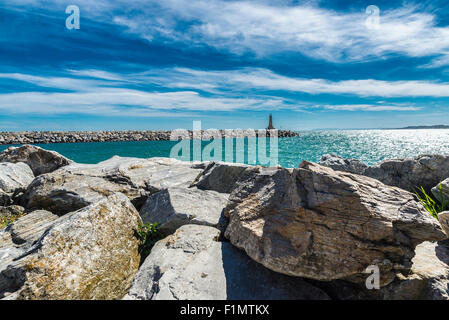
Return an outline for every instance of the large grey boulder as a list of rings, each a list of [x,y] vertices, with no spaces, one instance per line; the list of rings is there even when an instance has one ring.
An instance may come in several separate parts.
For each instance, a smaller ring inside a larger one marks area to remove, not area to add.
[[[324,282],[313,281],[313,283],[330,295],[332,299],[339,300],[449,300],[449,240],[437,242],[424,242],[416,246],[411,269],[409,273],[397,272],[394,281],[388,285],[379,289],[373,289],[369,290],[364,284],[356,284],[345,281],[339,280]]]
[[[170,234],[183,225],[188,224],[195,224],[204,225],[222,228],[224,223],[222,212],[227,203],[229,195],[207,190],[202,190],[194,188],[179,188],[173,188],[165,189],[150,196],[140,211],[140,215],[144,223],[158,223],[160,227],[160,231],[165,234]]]
[[[247,170],[242,176],[230,197],[225,213],[230,219],[225,235],[235,246],[244,250],[251,258],[272,270],[284,274],[326,281],[338,279],[346,279],[359,283],[364,282],[366,278],[365,269],[371,265],[379,266],[381,273],[381,286],[386,285],[394,279],[395,272],[410,270],[415,246],[421,242],[441,240],[447,238],[437,220],[430,216],[409,192],[398,188],[387,186],[376,180],[362,176],[333,170],[329,168],[308,162],[303,162],[298,169],[284,169],[255,167]]]
[[[23,163],[0,163],[0,190],[6,193],[13,193],[19,189],[23,189],[27,188],[29,184],[33,181],[34,175],[30,168],[27,164]]]
[[[45,173],[51,172],[63,166],[65,166],[74,162],[56,152],[43,149],[37,146],[29,145],[24,145],[20,147],[10,147],[0,153],[0,162],[8,162],[13,163],[22,162],[29,165],[35,176]]]
[[[439,183],[434,187],[430,190],[436,198],[442,203],[444,202],[449,208],[449,178],[448,178],[443,181]]]
[[[6,268],[2,267],[0,273],[0,297],[5,296],[9,299],[121,299],[126,293],[138,269],[140,258],[138,250],[139,242],[135,233],[141,221],[138,213],[132,205],[127,197],[122,194],[114,194],[104,199],[99,201],[87,207],[71,213],[57,219],[42,234],[25,253],[15,257]],[[23,241],[30,242],[37,238],[37,234],[29,234],[15,224],[9,227],[12,242]],[[4,250],[3,254],[14,254],[14,248],[9,247],[10,251]],[[30,219],[30,215],[23,217]]]
[[[93,176],[70,174],[63,170],[58,170],[51,173],[38,176],[30,185],[26,191],[22,199],[26,208],[31,209],[42,208],[50,211],[56,214],[61,215],[80,209],[107,197],[117,192],[125,193],[131,200],[141,195],[138,190],[126,184],[117,184],[102,178]]]
[[[331,153],[332,154],[327,154],[323,155],[318,163],[319,164],[324,166],[329,167],[337,171],[343,171],[363,175],[365,170],[368,166],[362,162],[356,159],[350,158],[346,159],[335,154]]]
[[[197,179],[192,185],[200,189],[207,190],[213,190],[222,193],[231,193],[236,181],[238,180],[240,176],[249,166],[249,165],[235,163],[213,162],[197,177]]]
[[[408,300],[416,299],[427,300],[449,300],[449,244],[446,240],[441,242],[425,242],[417,246],[415,252],[415,256],[412,260],[413,264],[410,275],[404,276],[399,276],[395,282],[381,291],[383,299]]]
[[[449,177],[449,155],[421,155],[413,159],[396,159],[386,160],[372,166],[366,166],[361,162],[355,159],[345,159],[336,155],[333,154],[329,155],[324,155],[318,164],[333,168],[335,170],[348,172],[367,176],[378,180],[387,185],[401,188],[408,191],[413,191],[422,186],[428,192],[441,181]]]
[[[108,160],[95,164],[79,164],[75,163],[61,168],[53,172],[37,177],[28,188],[23,197],[25,204],[27,208],[44,208],[60,215],[79,209],[106,197],[111,194],[117,192],[125,194],[139,210],[149,195],[168,187],[188,187],[203,169],[201,165],[165,158],[140,159],[136,158],[124,158],[116,156]]]
[[[441,181],[449,177],[449,156],[439,155],[422,155],[412,159],[400,159],[386,160],[376,165],[371,166],[364,171],[364,175],[374,178],[388,185],[398,187],[410,191],[414,191],[414,188],[423,186],[422,187],[429,192],[436,185]]]
[[[106,179],[114,183],[129,185],[138,188],[158,191],[166,188],[175,187],[188,187],[195,179],[206,167],[208,163],[194,162],[184,162],[179,160],[168,158],[152,158],[146,159],[115,156],[97,164],[75,164],[62,168],[60,171],[71,174],[98,177]]]
[[[242,252],[226,242],[218,242],[220,231],[212,227],[195,225],[186,225],[178,229],[175,234],[157,242],[141,267],[125,299],[154,300],[196,300],[211,299],[215,300],[252,299],[328,299],[327,295],[322,291],[299,278],[290,277],[273,272],[253,261]]]
[[[47,228],[48,229],[55,221],[59,217],[47,211],[37,210],[22,217],[7,227],[0,230],[0,298],[7,293],[7,288],[15,286],[15,283],[20,282],[20,279],[5,277],[3,273],[11,263],[13,263],[15,259],[18,259],[28,251],[36,240],[40,238]]]

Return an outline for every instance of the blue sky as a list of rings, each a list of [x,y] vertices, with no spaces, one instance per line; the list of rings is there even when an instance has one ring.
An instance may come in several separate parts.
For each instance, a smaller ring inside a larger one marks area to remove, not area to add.
[[[0,6],[0,130],[100,130],[192,128],[192,120],[201,120],[204,128],[264,128],[269,114],[273,113],[275,127],[294,130],[324,128],[380,128],[416,125],[449,124],[449,1],[301,1],[149,0],[126,1],[122,0],[2,0]],[[77,5],[80,10],[80,29],[66,29],[67,5]],[[366,8],[373,4],[380,9],[378,25]]]

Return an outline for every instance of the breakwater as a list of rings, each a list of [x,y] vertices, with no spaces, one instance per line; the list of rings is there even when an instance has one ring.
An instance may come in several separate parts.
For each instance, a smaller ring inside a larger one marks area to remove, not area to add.
[[[22,132],[0,132],[0,145],[29,144],[67,143],[98,142],[140,141],[166,141],[171,140],[172,131],[26,131]],[[250,130],[231,130],[231,137],[254,137],[258,135],[258,131]],[[192,130],[173,131],[175,139],[192,139]],[[285,130],[277,130],[278,137],[290,137],[299,136],[296,132]],[[202,130],[202,136],[215,133],[225,137],[225,130]],[[268,137],[270,131],[266,131]]]

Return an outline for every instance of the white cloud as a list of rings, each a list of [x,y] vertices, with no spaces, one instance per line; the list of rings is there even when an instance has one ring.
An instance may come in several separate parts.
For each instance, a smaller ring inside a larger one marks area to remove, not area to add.
[[[300,93],[319,94],[352,95],[363,97],[383,97],[387,98],[404,97],[449,97],[449,83],[428,81],[385,81],[369,79],[338,81],[331,81],[324,79],[314,79],[298,78],[283,76],[266,69],[256,68],[246,68],[238,70],[224,71],[204,71],[185,68],[176,68],[172,69],[157,69],[132,77],[137,80],[147,81],[174,88],[195,88],[214,93],[225,92],[224,89],[231,90],[245,89],[246,91],[255,89],[264,90],[280,90]]]
[[[50,88],[54,88],[66,90],[88,90],[101,85],[108,85],[108,82],[95,79],[81,79],[65,77],[49,77],[32,75],[28,74],[18,73],[0,73],[0,78],[17,80],[27,82],[38,86]]]
[[[367,28],[365,23],[368,16],[364,7],[343,12],[324,7],[319,1],[298,2],[288,1],[257,1],[199,0],[136,0],[131,2],[127,0],[78,0],[77,4],[81,9],[81,17],[88,17],[96,21],[124,26],[126,30],[150,41],[160,36],[169,41],[178,41],[192,45],[205,44],[218,49],[240,54],[248,51],[260,56],[289,51],[298,52],[310,57],[335,62],[364,61],[396,54],[412,57],[435,57],[435,62],[426,66],[433,67],[449,64],[449,26],[438,26],[435,12],[427,12],[417,5],[408,5],[398,4],[398,8],[385,10],[380,6],[380,20],[379,29]],[[33,6],[59,12],[69,3],[63,0],[44,1],[40,0],[5,0],[5,5],[28,7]]]
[[[144,73],[134,74],[117,74],[100,70],[69,70],[69,75],[81,76],[84,78],[58,77],[51,76],[47,77],[16,73],[0,73],[0,78],[11,79],[32,83],[47,89],[42,92],[21,92],[0,94],[0,110],[7,113],[27,113],[56,114],[77,113],[116,116],[167,116],[171,115],[182,116],[198,111],[203,112],[249,110],[273,110],[286,109],[300,111],[323,109],[354,111],[414,111],[422,109],[413,105],[403,105],[386,102],[336,105],[322,104],[315,105],[293,97],[285,98],[279,91],[286,91],[297,93],[342,95],[347,94],[365,97],[376,96],[387,97],[418,97],[422,96],[449,97],[449,84],[419,81],[401,81],[355,80],[335,82],[323,79],[301,79],[282,76],[265,69],[248,68],[230,71],[205,71],[182,68],[154,69]],[[48,88],[69,90],[69,92],[48,92]],[[153,88],[155,84],[165,90],[156,91],[142,88]],[[134,84],[136,88],[128,88]]]
[[[187,116],[189,111],[224,111],[260,109],[270,110],[280,108],[283,104],[283,99],[274,97],[270,99],[244,98],[204,97],[196,92],[190,91],[168,92],[148,92],[137,90],[117,88],[107,88],[97,87],[87,91],[72,92],[68,93],[26,92],[0,94],[0,110],[9,113],[64,114],[70,113],[93,114],[107,116]]]
[[[412,106],[387,105],[380,105],[358,104],[354,104],[352,105],[328,105],[322,106],[326,109],[341,111],[372,111],[376,112],[385,111],[415,111],[420,110],[423,108]]]
[[[292,5],[244,1],[200,0],[166,0],[158,3],[159,9],[155,11],[155,6],[142,6],[140,15],[121,14],[115,17],[114,22],[128,27],[129,31],[137,34],[151,41],[158,35],[181,41],[206,44],[213,47],[239,54],[248,51],[253,52],[260,56],[287,51],[299,52],[314,58],[335,62],[358,61],[381,57],[391,54],[399,54],[415,57],[440,55],[447,58],[449,46],[449,27],[438,27],[434,14],[418,11],[417,7],[409,6],[381,12],[379,28],[373,29],[367,28],[365,22],[368,17],[365,12],[365,8],[360,8],[360,12],[339,12],[306,4]],[[183,23],[183,28],[178,27]]]

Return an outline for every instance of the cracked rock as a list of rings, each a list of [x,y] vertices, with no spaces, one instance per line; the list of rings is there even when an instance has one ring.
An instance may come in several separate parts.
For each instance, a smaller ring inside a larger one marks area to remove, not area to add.
[[[388,285],[394,278],[395,272],[399,270],[406,272],[410,270],[415,246],[424,241],[435,241],[447,238],[437,220],[430,216],[409,192],[398,188],[387,186],[374,179],[344,172],[338,172],[326,167],[304,161],[298,169],[263,168],[259,167],[247,169],[238,182],[230,197],[225,213],[230,219],[225,235],[233,245],[244,250],[253,259],[271,270],[288,275],[327,281],[339,279],[345,279],[359,283],[364,282],[367,276],[364,272],[369,265],[379,265],[381,273],[381,286]]]

